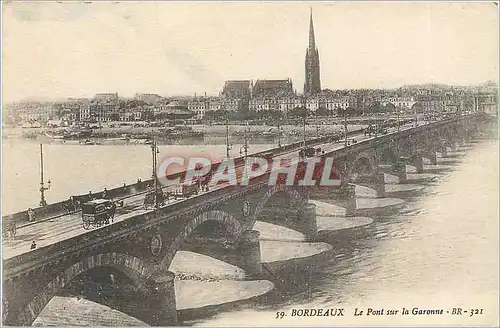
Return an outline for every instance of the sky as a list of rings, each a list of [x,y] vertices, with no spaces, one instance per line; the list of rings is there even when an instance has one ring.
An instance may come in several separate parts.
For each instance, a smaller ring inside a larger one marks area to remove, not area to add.
[[[495,3],[395,2],[175,2],[114,2],[57,2],[4,3],[2,8],[3,58],[3,102],[31,98],[92,97],[95,93],[116,92],[126,97],[139,93],[155,93],[167,96],[177,95],[216,94],[221,91],[225,80],[238,79],[278,79],[291,78],[299,94],[303,91],[305,54],[308,41],[309,11],[313,12],[316,43],[319,50],[322,88],[337,89],[364,88],[394,88],[405,84],[438,83],[466,85],[498,80],[498,9]]]

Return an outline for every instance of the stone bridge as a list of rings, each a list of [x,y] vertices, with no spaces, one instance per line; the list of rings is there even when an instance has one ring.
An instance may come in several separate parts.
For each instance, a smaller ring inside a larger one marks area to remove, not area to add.
[[[479,131],[486,118],[481,113],[432,123],[363,141],[344,148],[322,154],[322,158],[333,158],[334,167],[341,179],[340,186],[328,188],[322,187],[287,186],[283,184],[269,186],[267,173],[248,186],[230,186],[212,191],[160,209],[152,210],[54,244],[4,260],[3,268],[4,272],[4,323],[8,325],[31,325],[52,297],[61,293],[69,285],[81,281],[83,276],[98,279],[111,276],[121,284],[128,286],[135,293],[136,309],[121,309],[151,325],[171,325],[176,323],[176,309],[173,273],[168,271],[177,250],[188,250],[211,256],[244,269],[250,279],[261,275],[259,232],[252,228],[263,211],[272,207],[278,212],[273,223],[285,226],[303,233],[313,241],[317,233],[315,206],[307,202],[314,193],[328,193],[344,207],[347,215],[356,215],[354,184],[362,184],[374,187],[379,197],[384,195],[383,172],[397,174],[402,184],[406,179],[406,163],[414,166],[422,172],[422,158],[427,158],[432,162],[436,162],[436,152],[446,157],[447,151],[468,140]]]

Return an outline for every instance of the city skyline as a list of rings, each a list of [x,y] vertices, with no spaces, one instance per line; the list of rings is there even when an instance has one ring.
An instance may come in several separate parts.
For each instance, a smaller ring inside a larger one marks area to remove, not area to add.
[[[126,97],[139,93],[154,93],[165,95],[219,94],[226,80],[291,78],[295,89],[300,92],[304,83],[303,59],[308,43],[310,7],[313,12],[316,43],[321,52],[321,81],[323,89],[395,88],[403,85],[429,83],[463,85],[474,85],[490,80],[498,83],[498,19],[496,6],[491,3],[326,3],[307,2],[297,3],[161,3],[3,3],[3,14],[3,103],[37,97],[46,98],[90,97],[100,92],[116,92]],[[350,25],[350,30],[341,29]]]

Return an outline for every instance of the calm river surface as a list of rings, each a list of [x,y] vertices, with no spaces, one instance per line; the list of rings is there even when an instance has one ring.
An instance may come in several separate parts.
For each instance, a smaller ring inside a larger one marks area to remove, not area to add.
[[[437,182],[427,183],[425,189],[412,198],[406,198],[406,206],[382,217],[373,217],[374,223],[364,228],[368,232],[362,236],[349,238],[340,243],[332,243],[333,248],[325,253],[321,260],[313,263],[311,285],[308,291],[287,297],[279,301],[275,298],[262,298],[234,308],[226,308],[217,314],[191,321],[187,324],[224,326],[273,325],[285,326],[296,325],[344,325],[377,324],[381,325],[456,324],[470,325],[487,324],[498,324],[498,267],[499,256],[498,243],[498,141],[484,141],[467,150],[462,150],[463,156],[455,158],[452,171],[439,172]],[[46,156],[46,177],[52,179],[52,188],[47,194],[48,202],[66,198],[69,193],[83,193],[135,181],[137,177],[148,178],[151,173],[151,149],[146,146],[78,146],[46,145],[44,149]],[[38,144],[13,141],[4,143],[3,199],[4,214],[38,204]],[[394,309],[413,308],[450,310],[455,307],[484,309],[483,314],[471,318],[447,315],[437,316],[353,317],[354,307]],[[346,317],[290,317],[291,308],[346,308]],[[193,146],[193,152],[205,152],[216,156],[225,154],[224,145],[212,146]],[[185,150],[190,146],[162,146],[161,154]],[[284,311],[288,314],[282,320],[275,319],[277,311]],[[271,146],[254,146],[254,152]]]

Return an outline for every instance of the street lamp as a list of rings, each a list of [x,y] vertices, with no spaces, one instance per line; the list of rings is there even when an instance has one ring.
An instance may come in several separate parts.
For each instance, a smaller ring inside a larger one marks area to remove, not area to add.
[[[230,150],[232,149],[232,145],[229,142],[229,132],[228,119],[226,119],[226,157],[229,158],[230,156]]]
[[[157,155],[159,152],[159,150],[157,146],[154,134],[154,132],[152,132],[152,142],[151,146],[152,154],[152,161],[153,161],[152,165],[152,169],[153,171],[152,176],[154,184],[154,192],[153,190],[154,195],[153,198],[155,206],[155,209],[158,209],[157,195],[158,183],[156,168],[157,166]]]
[[[243,155],[244,153],[245,161],[248,154],[249,145],[248,142],[248,137],[247,132],[249,132],[249,129],[248,124],[247,122],[247,126],[244,131],[244,145],[240,147],[240,155]]]
[[[346,147],[348,146],[348,142],[347,135],[348,134],[347,127],[347,111],[344,107],[343,113],[344,111],[344,127],[345,139],[344,146]]]
[[[248,122],[247,121],[247,126],[244,131],[244,145],[240,147],[240,155],[244,154],[244,164],[245,162],[244,169],[244,176],[248,175],[247,174],[247,170],[246,159],[247,159],[249,146],[248,141],[248,137],[247,132],[249,132]]]
[[[50,178],[48,182],[48,187],[44,187],[44,176],[43,157],[43,146],[41,142],[40,144],[40,188],[39,190],[41,194],[40,206],[44,208],[47,204],[46,200],[44,195],[45,191],[50,190],[51,183]]]
[[[418,115],[417,108],[415,105],[415,127],[418,127]]]
[[[282,147],[281,143],[281,139],[282,127],[280,125],[280,118],[277,118],[277,122],[278,134],[278,148],[281,148]]]
[[[303,115],[303,147],[305,150],[306,146],[306,118],[307,114],[305,110],[304,112]]]
[[[399,133],[400,129],[400,111],[398,108],[397,113],[397,130]]]

